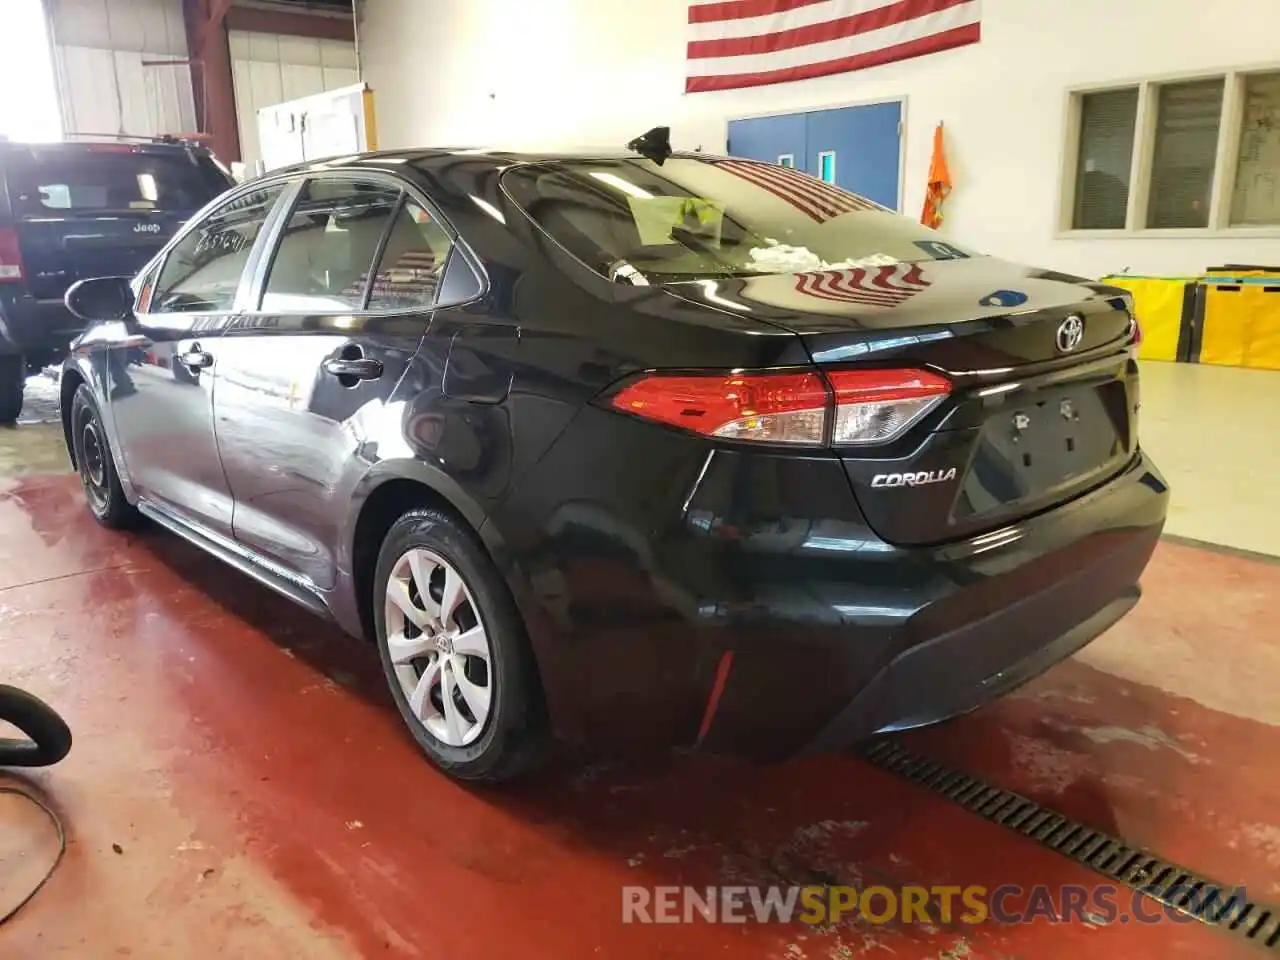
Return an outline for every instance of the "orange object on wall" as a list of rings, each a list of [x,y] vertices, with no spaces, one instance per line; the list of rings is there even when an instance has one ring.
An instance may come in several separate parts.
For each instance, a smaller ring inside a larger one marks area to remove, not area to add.
[[[929,172],[921,223],[933,229],[940,227],[943,221],[942,207],[945,200],[951,191],[953,184],[946,159],[943,138],[943,124],[939,123],[935,131],[932,157]]]

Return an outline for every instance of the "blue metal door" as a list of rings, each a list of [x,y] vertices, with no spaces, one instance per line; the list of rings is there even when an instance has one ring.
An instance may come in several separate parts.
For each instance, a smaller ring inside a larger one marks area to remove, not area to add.
[[[806,115],[801,113],[759,118],[730,121],[728,151],[729,155],[771,163],[781,163],[812,173],[807,163],[809,156],[806,141],[807,128]]]
[[[893,102],[810,112],[806,116],[806,138],[811,172],[845,189],[866,197],[894,210],[899,209],[901,103]]]
[[[728,154],[771,163],[783,163],[873,200],[891,209],[899,210],[901,102],[891,102],[733,121],[729,123]]]

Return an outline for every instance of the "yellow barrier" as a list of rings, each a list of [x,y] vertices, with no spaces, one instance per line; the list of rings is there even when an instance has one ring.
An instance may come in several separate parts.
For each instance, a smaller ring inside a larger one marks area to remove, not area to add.
[[[1228,285],[1219,280],[1212,280],[1206,283],[1199,363],[1228,365],[1280,370],[1280,278],[1277,286],[1268,287],[1258,283]]]
[[[1128,290],[1134,297],[1134,310],[1142,330],[1142,342],[1139,349],[1140,358],[1146,360],[1176,361],[1180,331],[1182,324],[1183,302],[1187,282],[1179,279],[1164,279],[1123,276],[1112,276],[1102,278],[1102,283]]]

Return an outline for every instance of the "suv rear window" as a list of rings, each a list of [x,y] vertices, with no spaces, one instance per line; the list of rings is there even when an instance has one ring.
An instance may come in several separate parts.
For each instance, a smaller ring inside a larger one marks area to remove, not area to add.
[[[193,212],[233,185],[210,158],[200,155],[190,156],[177,150],[170,153],[135,151],[128,148],[105,150],[34,149],[9,151],[3,158],[14,216],[27,219],[120,212]]]
[[[508,170],[501,181],[509,196],[558,243],[591,268],[612,279],[636,281],[636,276],[660,282],[701,278],[840,269],[969,257],[977,254],[940,240],[936,232],[870,201],[788,168],[740,159],[675,157],[660,165],[645,159],[570,160],[533,163]]]

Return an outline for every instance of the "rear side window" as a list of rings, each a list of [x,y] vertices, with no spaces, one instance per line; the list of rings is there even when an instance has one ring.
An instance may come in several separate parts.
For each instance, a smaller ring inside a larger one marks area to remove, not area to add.
[[[175,312],[224,312],[232,309],[243,270],[266,219],[285,188],[282,183],[241,195],[208,216],[178,242],[168,255],[150,300],[151,310],[156,313]]]
[[[324,313],[362,309],[374,262],[401,196],[400,189],[379,184],[334,180],[311,180],[305,185],[282,235],[267,277],[260,310],[267,312],[309,312]]]
[[[108,150],[33,149],[10,152],[5,159],[8,185],[15,215],[23,219],[130,212],[195,212],[232,185],[208,157],[188,155],[180,151],[161,153],[136,152],[128,146]]]
[[[430,213],[415,201],[409,199],[399,210],[375,275],[368,306],[372,310],[430,307],[434,301],[452,245],[449,235]]]

